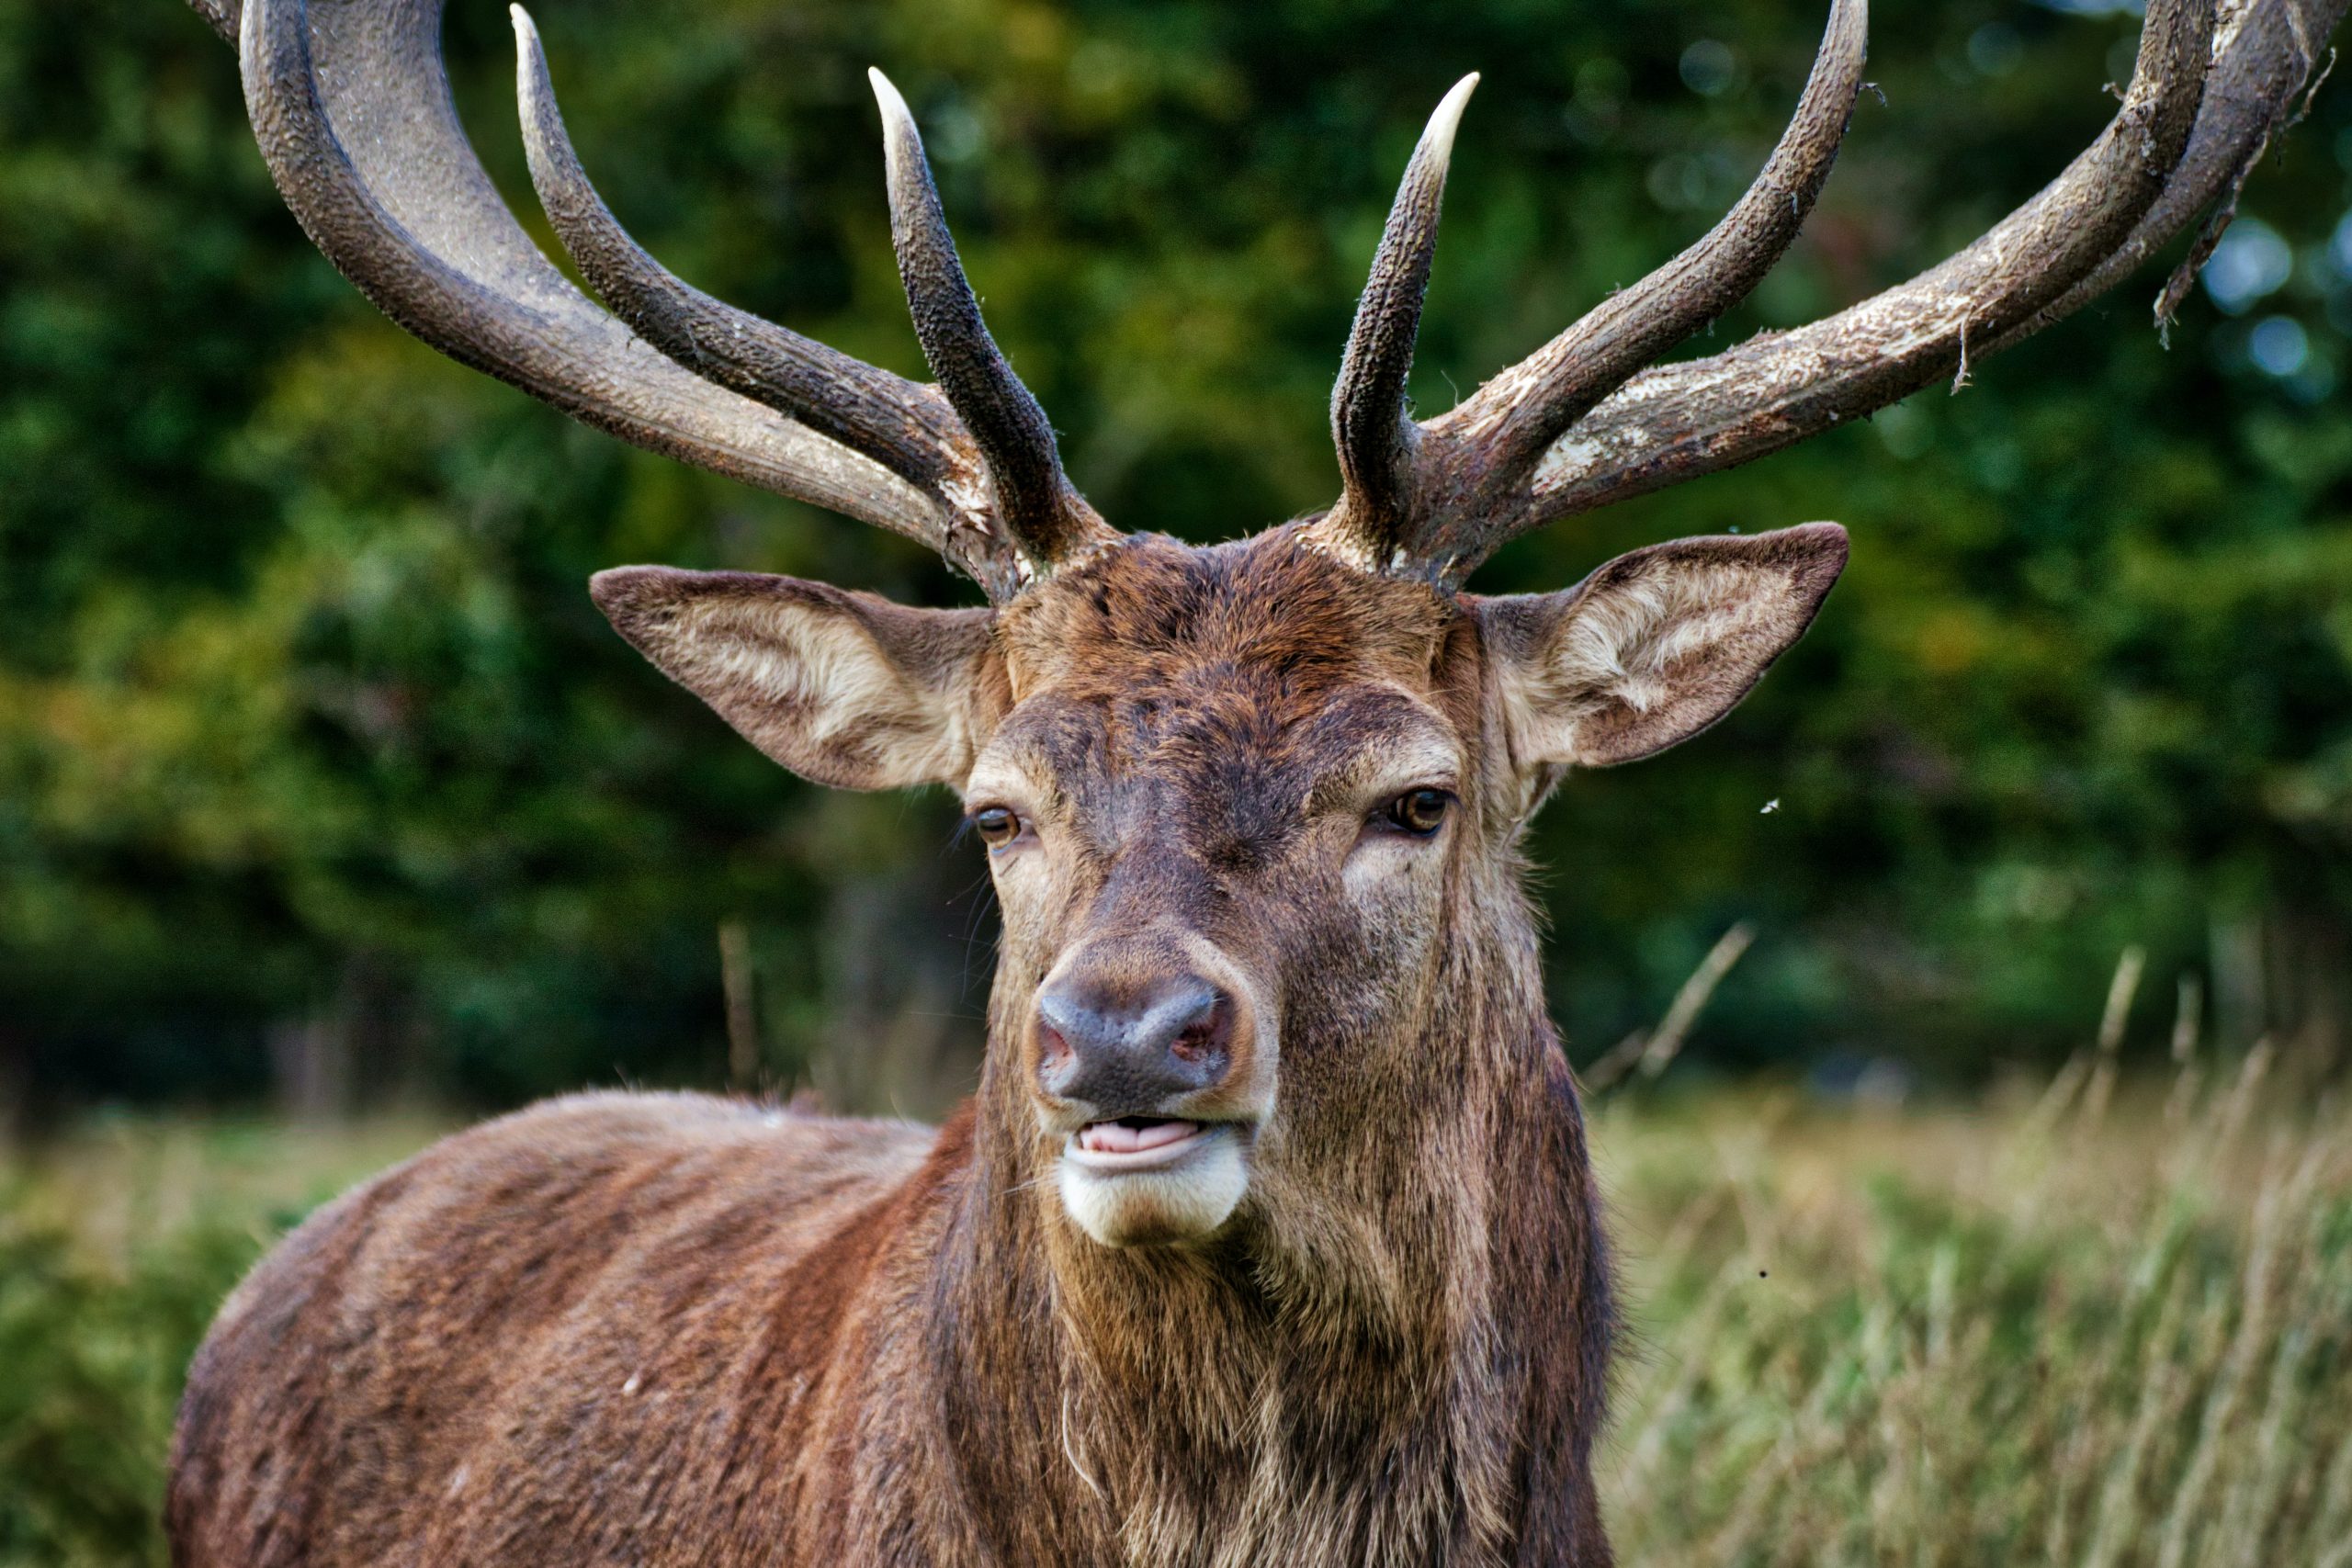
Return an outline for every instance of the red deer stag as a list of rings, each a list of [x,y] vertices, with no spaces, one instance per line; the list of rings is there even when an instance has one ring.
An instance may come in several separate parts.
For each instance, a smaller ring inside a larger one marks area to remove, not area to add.
[[[1749,192],[1711,233],[1439,418],[1415,423],[1403,400],[1464,80],[1442,103],[1408,169],[1357,315],[1331,407],[1344,490],[1328,513],[1210,548],[1114,531],[1065,479],[1051,429],[982,326],[904,102],[877,73],[894,243],[933,386],[910,383],[697,293],[633,243],[587,182],[559,116],[537,35],[518,10],[520,101],[533,180],[557,235],[611,314],[571,288],[503,208],[458,128],[438,49],[439,0],[197,0],[238,51],[254,130],[287,203],[327,256],[394,320],[432,345],[629,441],[929,542],[986,591],[988,608],[916,610],[809,581],[636,566],[601,574],[593,592],[621,634],[787,769],[845,788],[949,785],[985,843],[1005,926],[979,1093],[936,1132],[681,1095],[595,1094],[560,1100],[457,1136],[323,1209],[264,1262],[227,1303],[192,1371],[173,1460],[168,1526],[181,1564],[1606,1564],[1591,1470],[1611,1345],[1611,1280],[1576,1090],[1546,1010],[1515,843],[1563,770],[1646,756],[1717,720],[1806,626],[1846,558],[1837,525],[1655,545],[1553,594],[1482,598],[1462,583],[1503,540],[1556,519],[1760,456],[1925,387],[2069,312],[2207,210],[2226,213],[2347,0],[2150,0],[2135,74],[2110,127],[2031,201],[1932,271],[1810,326],[1645,369],[1743,298],[1787,247],[1829,170],[1862,78],[1864,0],[1838,0],[1794,120]]]

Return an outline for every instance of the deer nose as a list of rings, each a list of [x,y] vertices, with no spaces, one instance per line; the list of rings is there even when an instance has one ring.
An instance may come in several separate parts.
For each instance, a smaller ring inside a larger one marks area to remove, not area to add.
[[[1078,976],[1056,980],[1039,991],[1035,1003],[1039,1085],[1056,1100],[1085,1102],[1102,1119],[1156,1113],[1171,1099],[1211,1087],[1223,1077],[1229,1065],[1233,1007],[1224,991],[1195,975],[1161,976],[1138,986],[1113,986]]]

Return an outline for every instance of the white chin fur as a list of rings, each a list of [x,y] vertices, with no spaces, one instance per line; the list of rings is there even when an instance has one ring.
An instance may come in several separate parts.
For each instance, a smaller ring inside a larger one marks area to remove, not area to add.
[[[1162,1168],[1114,1172],[1091,1169],[1066,1156],[1058,1160],[1058,1187],[1063,1206],[1072,1220],[1098,1244],[1119,1247],[1187,1241],[1206,1237],[1223,1224],[1247,1190],[1248,1176],[1238,1137],[1231,1128],[1218,1128],[1180,1161]]]

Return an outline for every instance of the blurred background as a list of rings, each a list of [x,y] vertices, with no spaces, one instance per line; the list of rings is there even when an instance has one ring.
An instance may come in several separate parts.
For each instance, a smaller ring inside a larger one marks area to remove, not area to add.
[[[280,208],[245,128],[232,52],[167,0],[0,0],[0,1100],[19,1130],[94,1105],[265,1107],[324,1118],[397,1104],[485,1109],[587,1084],[815,1086],[832,1104],[933,1114],[972,1081],[994,931],[982,866],[945,794],[860,797],[808,787],[769,764],[610,634],[583,592],[592,570],[625,561],[795,572],[937,605],[978,597],[907,542],[629,450],[407,340],[328,268]],[[2267,162],[2166,349],[2148,319],[2161,268],[1974,375],[1790,453],[1524,540],[1482,575],[1491,591],[1560,586],[1642,541],[1833,516],[1854,530],[1854,564],[1812,633],[1730,722],[1662,760],[1570,780],[1533,832],[1555,1010],[1582,1065],[1652,1021],[1726,931],[1753,932],[1684,1053],[1696,1070],[1785,1066],[1829,1078],[1872,1062],[1942,1085],[2059,1057],[2095,1030],[2125,949],[2145,972],[2119,1024],[2124,1057],[2163,1054],[2184,1000],[2214,1041],[2274,1043],[2324,1078],[2352,1010],[2352,92],[2331,91]],[[1116,525],[1209,541],[1327,503],[1338,487],[1324,408],[1351,311],[1396,178],[1429,107],[1462,71],[1484,71],[1458,154],[1413,393],[1435,411],[1701,233],[1750,180],[1794,101],[1824,19],[1821,6],[1045,0],[550,0],[539,20],[582,153],[625,223],[693,283],[897,371],[922,374],[892,265],[867,63],[886,64],[915,105],[993,329],[1054,415],[1076,480]],[[2137,18],[2104,5],[1941,0],[1883,7],[1849,147],[1795,253],[1713,341],[1805,320],[1900,279],[1973,238],[2098,132],[2129,69]],[[469,0],[447,23],[461,105],[487,163],[537,228],[514,125],[511,36],[501,6]]]

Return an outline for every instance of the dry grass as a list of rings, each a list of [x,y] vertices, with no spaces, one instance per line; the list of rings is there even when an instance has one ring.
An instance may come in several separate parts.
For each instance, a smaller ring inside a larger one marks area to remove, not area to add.
[[[1604,1490],[1626,1564],[2080,1564],[2086,1568],[2352,1568],[2352,1121],[2337,1107],[2289,1111],[2260,1094],[2262,1055],[2215,1091],[2184,1082],[2140,1101],[2088,1092],[2096,1069],[2074,1070],[2036,1102],[1996,1111],[1825,1115],[1789,1100],[1719,1099],[1679,1117],[1604,1106],[1596,1131],[1619,1201],[1636,1346],[1621,1384]]]
[[[2079,1564],[2099,1568],[2352,1568],[2352,1119],[2342,1108],[2265,1089],[2260,1059],[2209,1087],[2101,1085],[2095,1058],[2048,1088],[1970,1108],[1838,1109],[1761,1089],[1602,1103],[1595,1134],[1614,1200],[1634,1331],[1605,1458],[1605,1494],[1626,1564]],[[333,1134],[245,1124],[119,1122],[80,1129],[0,1178],[0,1565],[162,1562],[153,1521],[164,1438],[180,1371],[213,1303],[268,1239],[342,1183],[426,1141],[430,1124],[381,1122]]]

